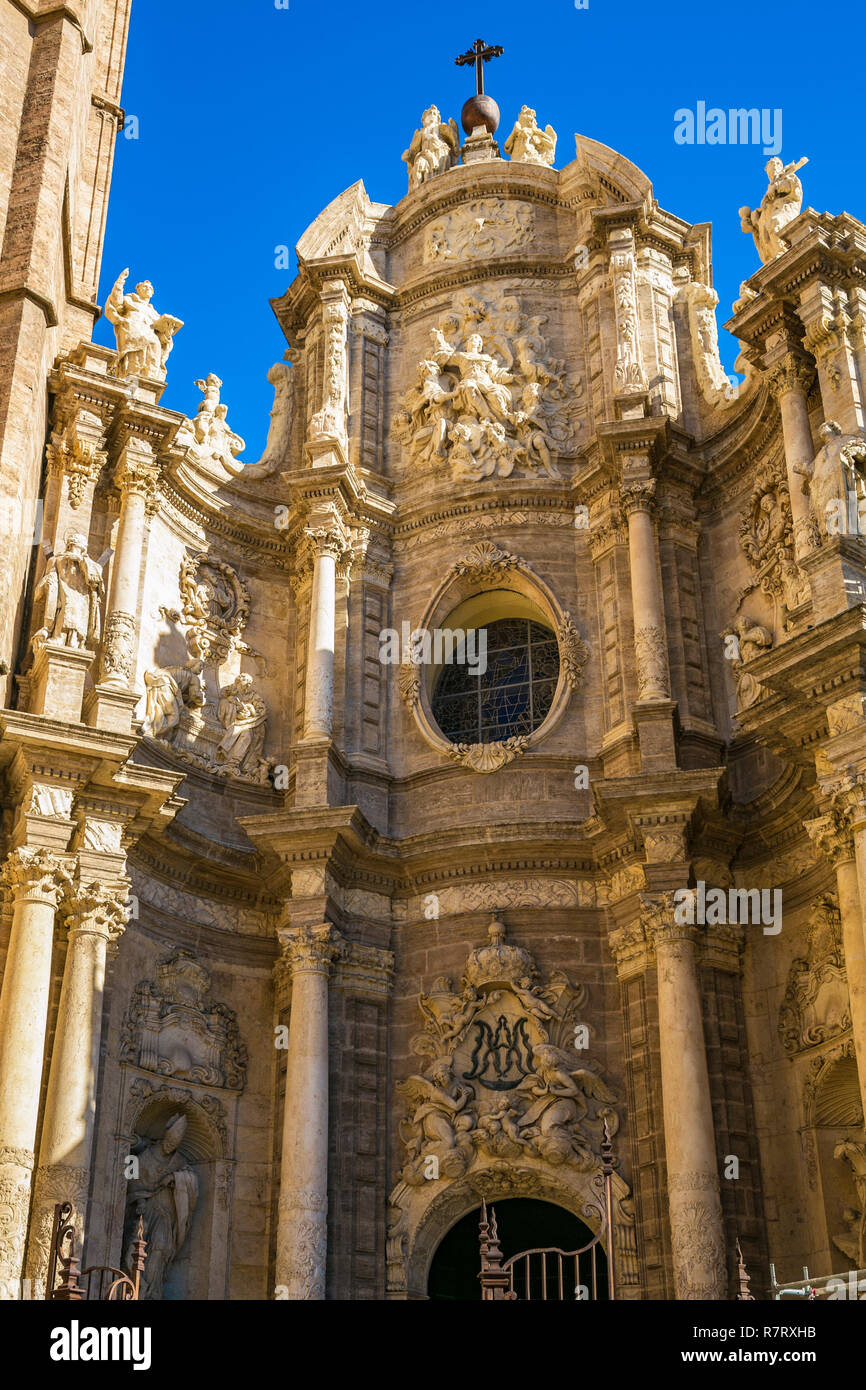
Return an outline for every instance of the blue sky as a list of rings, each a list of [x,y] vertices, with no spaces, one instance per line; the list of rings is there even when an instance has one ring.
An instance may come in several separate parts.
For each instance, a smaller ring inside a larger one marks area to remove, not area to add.
[[[471,71],[452,62],[477,37],[503,45],[506,54],[487,66],[487,89],[501,105],[503,141],[524,102],[558,132],[557,169],[573,159],[575,130],[615,148],[644,169],[662,206],[688,221],[713,223],[714,280],[722,324],[743,280],[759,266],[751,239],[740,232],[738,207],[758,204],[766,186],[761,146],[676,144],[674,113],[682,107],[782,109],[782,158],[810,157],[802,173],[805,205],[865,218],[862,85],[853,73],[864,38],[864,9],[850,2],[833,8],[833,37],[821,34],[821,9],[802,0],[731,0],[708,7],[672,0],[642,6],[633,0],[592,0],[579,11],[572,0],[469,2],[452,7],[289,0],[285,9],[270,0],[211,0],[204,6],[173,0],[134,0],[122,104],[137,121],[137,139],[118,138],[99,302],[103,302],[119,270],[130,266],[130,284],[150,278],[157,308],[185,320],[170,359],[164,405],[193,414],[200,397],[193,380],[213,370],[223,379],[229,424],[248,441],[243,459],[256,460],[264,445],[273,393],[265,374],[285,346],[268,300],[284,291],[294,271],[294,246],[306,227],[332,198],[360,177],[376,201],[395,202],[406,193],[407,175],[401,156],[430,101],[455,118],[473,88]],[[733,340],[720,330],[722,359],[729,371],[737,351]],[[292,250],[292,272],[275,268],[275,247]],[[101,319],[94,337],[113,346],[111,326]]]

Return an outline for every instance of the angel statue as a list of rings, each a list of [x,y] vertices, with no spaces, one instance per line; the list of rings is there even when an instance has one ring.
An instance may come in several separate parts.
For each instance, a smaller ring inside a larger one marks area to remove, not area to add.
[[[267,779],[268,763],[261,756],[265,738],[267,713],[263,700],[252,688],[253,677],[244,672],[222,691],[217,715],[226,732],[215,750],[218,770],[226,774],[250,778],[262,784]]]
[[[770,183],[757,210],[745,206],[739,209],[742,231],[752,234],[762,264],[767,264],[789,249],[788,244],[782,235],[784,228],[799,215],[802,205],[802,185],[796,173],[808,162],[806,156],[785,166],[780,158],[773,156],[764,168]]]
[[[141,1298],[148,1300],[161,1299],[165,1276],[184,1243],[190,1228],[199,1192],[198,1176],[186,1163],[178,1149],[186,1134],[187,1120],[184,1114],[175,1114],[166,1123],[162,1137],[157,1140],[142,1139],[131,1149],[138,1161],[138,1176],[128,1181],[126,1206],[123,1267],[129,1274],[133,1271],[134,1247],[139,1217],[143,1217],[144,1237],[147,1243],[147,1255],[141,1283]]]
[[[444,457],[448,426],[447,409],[453,393],[441,385],[441,370],[438,362],[425,359],[418,364],[418,380],[405,394],[401,408],[395,420],[395,431],[398,437],[413,444],[416,459],[420,462],[431,462]]]
[[[552,166],[554,161],[557,135],[550,124],[543,131],[539,128],[535,110],[524,105],[513,128],[504,145],[504,152],[515,162],[523,162],[545,166]]]
[[[193,658],[184,665],[145,671],[146,705],[142,728],[146,736],[168,740],[169,736],[178,726],[184,706],[199,708],[206,702],[201,679],[204,663],[200,658]]]
[[[474,1127],[474,1117],[466,1105],[474,1096],[473,1088],[456,1082],[451,1061],[445,1057],[433,1061],[426,1075],[414,1074],[396,1088],[406,1098],[410,1113],[401,1126],[401,1136],[407,1144],[408,1161],[403,1173],[404,1180],[411,1185],[420,1185],[425,1179],[424,1158],[437,1157],[441,1176],[453,1178],[461,1177],[471,1162],[474,1152],[469,1133]]]
[[[49,559],[46,572],[36,589],[36,597],[45,596],[42,626],[32,639],[36,651],[48,640],[71,648],[82,649],[95,646],[100,636],[100,604],[104,591],[102,568],[87,555],[87,539],[81,534],[71,531],[66,535],[64,552]]]
[[[586,1068],[570,1069],[570,1060],[564,1051],[550,1044],[538,1044],[533,1049],[534,1074],[521,1083],[521,1090],[528,1091],[530,1102],[520,1121],[520,1131],[523,1139],[532,1139],[534,1148],[539,1157],[557,1165],[577,1156],[581,1166],[590,1167],[595,1161],[589,1148],[579,1137],[579,1126],[589,1110],[585,1096],[611,1103],[615,1098],[601,1079]]]
[[[442,122],[439,109],[433,104],[422,114],[422,128],[414,134],[410,147],[403,153],[402,158],[408,165],[410,191],[437,174],[442,173],[458,161],[459,135],[456,121],[452,117],[447,124]]]
[[[134,374],[163,382],[166,375],[165,364],[172,347],[174,334],[184,325],[182,321],[170,315],[160,315],[152,304],[153,286],[149,281],[140,282],[133,293],[124,294],[123,288],[129,273],[128,267],[119,276],[111,291],[105,306],[105,316],[114,327],[118,356],[116,375],[121,378]]]

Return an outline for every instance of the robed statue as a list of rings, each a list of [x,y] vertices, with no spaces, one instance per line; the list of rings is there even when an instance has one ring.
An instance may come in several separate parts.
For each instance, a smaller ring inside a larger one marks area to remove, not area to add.
[[[132,293],[124,294],[124,285],[130,270],[125,269],[114,284],[105,306],[105,316],[114,327],[118,356],[116,375],[121,378],[133,375],[163,381],[166,374],[166,361],[173,345],[174,334],[183,326],[182,321],[169,315],[160,315],[152,304],[153,286],[149,281],[140,282]]]
[[[46,572],[36,588],[36,598],[44,598],[43,623],[33,639],[33,646],[37,649],[49,641],[75,649],[91,648],[98,642],[100,634],[100,605],[104,590],[102,568],[87,555],[87,539],[79,533],[69,531],[65,538],[64,553],[52,555],[47,564]]]
[[[131,1274],[134,1268],[134,1243],[137,1238],[138,1219],[142,1217],[144,1238],[147,1244],[145,1267],[141,1283],[141,1298],[151,1300],[161,1299],[167,1271],[181,1249],[189,1232],[199,1192],[198,1177],[179,1151],[187,1126],[186,1116],[177,1113],[167,1121],[162,1138],[155,1140],[143,1140],[131,1150],[137,1161],[137,1176],[129,1180],[125,1215],[123,1268]]]

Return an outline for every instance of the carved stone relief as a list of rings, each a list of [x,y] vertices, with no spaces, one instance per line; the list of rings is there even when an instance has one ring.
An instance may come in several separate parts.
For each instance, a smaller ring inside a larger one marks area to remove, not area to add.
[[[587,994],[558,970],[543,985],[529,952],[506,943],[504,925],[494,921],[489,928],[489,944],[470,952],[459,993],[441,976],[418,1002],[426,1027],[410,1043],[415,1053],[433,1058],[424,1072],[410,1077],[397,1087],[408,1108],[399,1132],[407,1153],[401,1179],[411,1186],[423,1184],[434,1170],[444,1178],[458,1178],[483,1157],[516,1159],[525,1153],[553,1165],[570,1164],[587,1171],[596,1165],[595,1151],[605,1116],[614,1133],[619,1122],[610,1105],[616,1098],[596,1072],[581,1064],[573,1048],[574,1022]]]
[[[534,228],[534,211],[531,204],[485,197],[472,204],[447,212],[427,228],[424,244],[424,262],[444,262],[491,257],[523,247],[531,241]]]
[[[810,912],[806,954],[792,961],[779,1018],[780,1038],[787,1053],[794,1054],[830,1039],[846,1031],[851,1025],[847,980],[842,942],[841,920],[835,893],[825,893],[814,899]]]
[[[809,597],[809,585],[806,577],[799,569],[795,560],[794,535],[791,508],[784,468],[780,459],[763,463],[756,473],[754,485],[740,520],[739,531],[740,543],[753,572],[753,579],[738,594],[737,609],[746,596],[758,588],[778,603],[785,618]]]
[[[418,381],[402,395],[392,429],[415,465],[450,466],[453,477],[474,479],[542,474],[558,478],[557,458],[575,449],[574,404],[582,389],[580,381],[567,375],[564,363],[549,358],[546,340],[541,334],[542,316],[527,317],[515,296],[498,295],[487,300],[465,291],[432,332],[431,349],[417,368]]]
[[[220,683],[221,668],[240,654],[257,655],[242,639],[250,608],[249,590],[234,569],[225,563],[202,554],[184,556],[180,570],[181,613],[161,610],[168,620],[184,625],[189,658],[183,665],[145,670],[146,699],[143,726],[144,735],[168,744],[181,759],[205,771],[261,785],[268,783],[271,763],[262,756],[267,728],[267,710],[250,673],[240,673],[225,686]]]
[[[136,988],[124,1022],[121,1044],[121,1061],[158,1074],[236,1090],[242,1089],[245,1081],[247,1053],[239,1035],[235,1012],[226,1005],[211,1002],[211,976],[190,951],[178,948],[157,963],[156,980],[142,981]]]

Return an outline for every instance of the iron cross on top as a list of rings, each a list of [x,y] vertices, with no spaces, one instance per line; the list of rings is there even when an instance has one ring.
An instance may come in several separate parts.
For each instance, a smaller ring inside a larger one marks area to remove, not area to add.
[[[502,55],[504,51],[502,46],[485,45],[483,39],[477,39],[472,48],[455,59],[457,65],[475,64],[476,74],[476,95],[484,95],[484,87],[483,64],[491,59]]]

